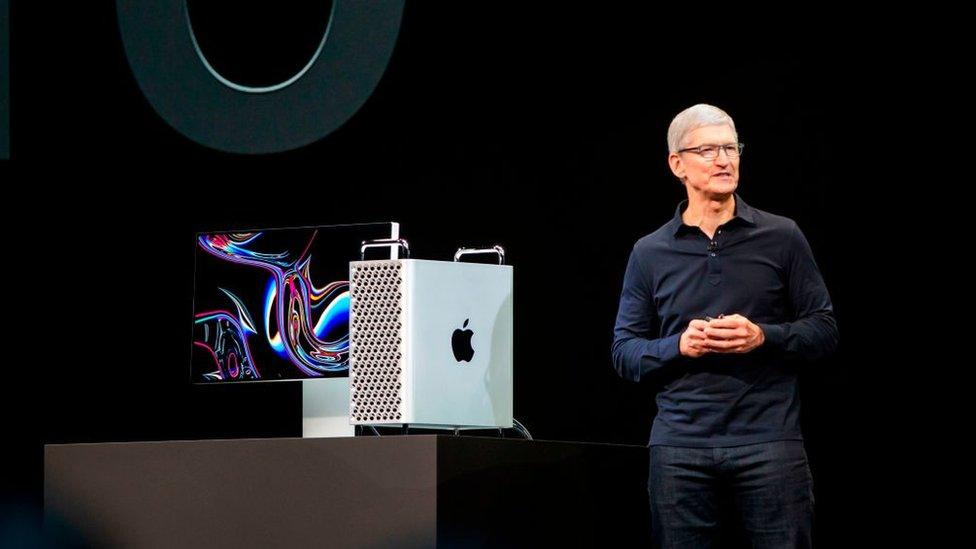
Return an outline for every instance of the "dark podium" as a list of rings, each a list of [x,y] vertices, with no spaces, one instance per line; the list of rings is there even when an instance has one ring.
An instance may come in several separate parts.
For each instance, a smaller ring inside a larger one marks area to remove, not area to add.
[[[565,544],[589,546],[648,545],[649,523],[646,494],[647,448],[640,446],[435,435],[395,436],[306,439],[290,438],[50,445],[45,447],[45,529],[74,532],[85,544],[104,546],[159,547],[271,547],[294,546],[354,547],[502,547]]]

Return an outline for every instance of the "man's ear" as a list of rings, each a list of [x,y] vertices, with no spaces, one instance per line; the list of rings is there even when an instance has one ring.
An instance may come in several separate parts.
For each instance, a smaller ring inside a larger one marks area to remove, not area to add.
[[[670,153],[668,159],[669,166],[672,172],[677,178],[683,182],[685,177],[685,168],[683,164],[682,160],[679,154],[675,153]]]

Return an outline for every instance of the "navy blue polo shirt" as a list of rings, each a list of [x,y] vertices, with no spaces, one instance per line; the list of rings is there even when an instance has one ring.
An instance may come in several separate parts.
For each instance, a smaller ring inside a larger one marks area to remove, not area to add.
[[[837,345],[838,334],[831,301],[807,240],[793,220],[750,207],[736,193],[734,217],[717,228],[712,240],[698,227],[684,224],[681,217],[688,200],[679,205],[673,219],[656,231],[637,241],[628,261],[616,322],[612,350],[614,367],[623,378],[637,382],[649,375],[661,386],[656,398],[658,412],[653,423],[649,444],[694,447],[734,446],[779,440],[802,439],[799,423],[799,399],[796,374],[798,364],[833,352]],[[694,359],[679,354],[679,338],[692,320],[738,313],[760,326],[765,333],[765,344],[746,354],[708,354]]]

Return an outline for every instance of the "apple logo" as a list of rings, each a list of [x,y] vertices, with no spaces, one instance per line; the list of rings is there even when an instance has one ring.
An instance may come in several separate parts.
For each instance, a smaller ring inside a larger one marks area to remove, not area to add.
[[[474,350],[471,344],[473,333],[471,329],[457,329],[453,332],[452,339],[452,349],[457,362],[466,361],[470,362],[474,354]],[[467,318],[461,328],[467,328],[469,320]]]

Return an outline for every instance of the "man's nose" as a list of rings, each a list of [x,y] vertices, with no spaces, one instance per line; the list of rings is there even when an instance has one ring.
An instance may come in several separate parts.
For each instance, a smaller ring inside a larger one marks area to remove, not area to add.
[[[731,162],[731,159],[724,147],[719,147],[717,154],[714,160],[715,164],[725,165]]]

